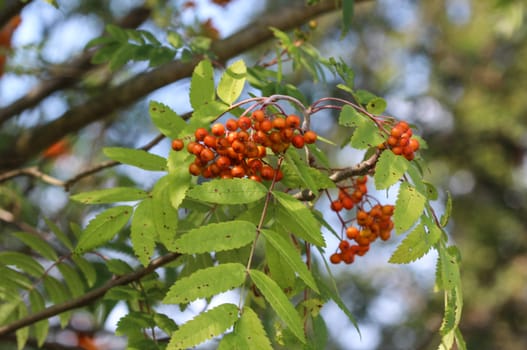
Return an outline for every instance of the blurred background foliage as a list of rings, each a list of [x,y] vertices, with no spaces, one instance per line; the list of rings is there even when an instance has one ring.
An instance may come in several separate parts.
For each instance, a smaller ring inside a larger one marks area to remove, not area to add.
[[[453,217],[448,231],[462,252],[465,307],[461,327],[469,349],[527,349],[527,343],[527,66],[527,4],[520,0],[443,0],[439,1],[379,0],[356,3],[351,31],[341,38],[339,13],[317,18],[316,29],[305,32],[324,57],[342,57],[355,71],[355,87],[375,92],[388,100],[388,113],[415,125],[430,147],[423,154],[429,165],[428,178],[441,189],[441,199],[448,190],[453,196]],[[189,38],[199,35],[215,40],[229,35],[251,21],[293,3],[285,0],[251,1],[234,0],[221,6],[210,1],[58,1],[58,10],[43,1],[32,1],[21,11],[22,23],[13,38],[14,55],[8,60],[7,72],[0,80],[0,110],[22,96],[40,80],[71,75],[83,78],[52,94],[35,107],[18,114],[0,126],[0,150],[24,129],[52,119],[106,87],[150,68],[144,63],[129,64],[114,73],[103,66],[80,65],[81,73],[64,70],[66,62],[81,53],[86,43],[101,33],[105,23],[116,23],[128,13],[133,15],[131,27],[146,28],[166,43],[166,29],[174,30]],[[325,310],[333,349],[435,349],[443,307],[441,298],[433,293],[434,257],[427,257],[406,267],[388,265],[387,258],[395,246],[394,242],[385,252],[381,248],[353,265],[335,271],[343,296],[359,321],[362,339],[343,315],[329,306]],[[143,146],[156,135],[147,115],[147,100],[154,99],[167,104],[182,114],[191,109],[187,99],[188,81],[182,80],[161,89],[104,119],[67,137],[67,151],[59,157],[40,157],[33,161],[45,172],[65,180],[90,166],[104,160],[100,149],[104,146]],[[1,232],[8,232],[28,226],[38,228],[43,226],[43,215],[66,228],[71,221],[83,225],[91,214],[79,206],[69,203],[63,190],[30,178],[18,178],[0,184]],[[156,180],[149,174],[118,166],[96,174],[75,185],[72,191],[136,183],[147,188]],[[338,80],[329,75],[326,82],[315,83],[304,73],[292,72],[288,78],[310,99],[344,94],[333,89]],[[341,130],[326,120],[314,120],[314,125],[325,137],[334,138]],[[96,314],[91,327],[103,334],[116,326]],[[247,61],[257,62],[271,46],[263,45],[243,55]],[[354,155],[345,150],[332,156],[336,162],[344,162]],[[151,150],[162,154],[168,153],[169,143],[165,140]],[[2,249],[16,249],[2,234]],[[129,12],[137,6],[148,8],[146,12]],[[0,6],[8,6],[9,1],[0,1]]]

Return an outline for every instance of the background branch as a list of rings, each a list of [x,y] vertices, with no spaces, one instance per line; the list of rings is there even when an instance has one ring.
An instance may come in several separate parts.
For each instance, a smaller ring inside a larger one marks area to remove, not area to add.
[[[84,103],[72,108],[56,119],[48,123],[23,132],[16,140],[5,148],[0,154],[0,169],[10,169],[18,167],[46,148],[66,135],[79,130],[91,123],[104,118],[113,112],[132,103],[136,100],[161,87],[187,77],[191,76],[194,66],[200,61],[197,57],[193,61],[184,63],[179,61],[168,63],[150,71],[137,75],[117,86],[108,88]],[[273,36],[268,27],[275,27],[281,30],[287,30],[300,25],[314,17],[336,9],[339,3],[334,0],[326,0],[312,6],[291,6],[287,8],[281,8],[279,12],[272,13],[263,16],[247,27],[227,38],[213,43],[212,50],[219,60],[226,60],[254,47]]]
[[[0,125],[15,116],[27,109],[35,106],[54,92],[67,88],[75,84],[89,69],[95,67],[90,62],[95,50],[89,50],[60,67],[60,71],[67,71],[68,75],[58,74],[50,77],[44,80],[25,95],[8,105],[0,109]],[[126,28],[135,28],[144,22],[150,16],[151,10],[143,6],[132,9],[125,17],[118,21],[117,25]]]

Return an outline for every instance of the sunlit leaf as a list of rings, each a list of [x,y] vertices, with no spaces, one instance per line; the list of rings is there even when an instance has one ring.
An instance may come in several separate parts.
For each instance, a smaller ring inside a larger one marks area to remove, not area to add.
[[[156,101],[151,101],[149,105],[149,113],[153,123],[159,130],[162,134],[172,139],[178,138],[181,132],[183,131],[187,124],[179,115],[168,106]]]
[[[433,229],[429,232],[426,232],[424,224],[420,224],[411,231],[399,245],[396,250],[392,255],[388,262],[402,264],[409,263],[423,257],[441,237],[441,231],[438,229]]]
[[[392,152],[388,150],[383,152],[382,153],[377,162],[374,175],[375,185],[377,189],[385,189],[391,186],[397,182],[404,174],[409,166],[409,162],[403,157],[396,155]]]
[[[339,124],[345,126],[354,128],[353,134],[351,140],[352,147],[359,149],[366,149],[375,146],[384,142],[384,138],[379,132],[378,126],[367,116],[359,112],[354,108],[346,104],[342,109],[339,116]]]
[[[108,209],[100,213],[93,219],[92,219],[84,230],[74,251],[75,253],[80,254],[84,252],[98,247],[110,241],[115,235],[119,231],[126,225],[133,211],[133,208],[129,206],[116,206]]]
[[[177,280],[175,284],[170,289],[162,302],[169,304],[188,303],[196,299],[211,297],[216,294],[238,287],[244,282],[246,270],[244,266],[238,263],[227,263],[196,271],[192,275]]]
[[[399,193],[395,205],[395,209],[393,219],[396,232],[399,233],[405,232],[413,226],[422,213],[426,202],[426,197],[419,192],[407,182],[403,182],[400,186]]]
[[[238,318],[238,310],[237,305],[226,303],[209,310],[200,314],[193,319],[180,326],[180,328],[173,333],[166,350],[181,350],[190,348],[203,342],[208,339],[212,338],[221,334],[234,324]]]
[[[267,193],[267,188],[259,182],[248,179],[238,179],[229,179],[213,180],[194,187],[189,190],[187,194],[191,197],[206,202],[221,204],[241,204],[254,202],[264,197]]]
[[[220,81],[218,85],[217,92],[219,98],[226,103],[230,105],[239,97],[244,87],[246,78],[246,66],[243,60],[238,60],[229,66],[222,75]]]
[[[151,199],[145,199],[136,208],[132,220],[130,238],[134,252],[143,266],[147,266],[149,263],[155,248],[155,244],[157,237],[156,227],[154,221],[153,205]]]
[[[149,197],[148,193],[142,190],[132,187],[113,187],[111,188],[80,193],[72,196],[70,198],[84,204],[99,204],[121,202],[135,201],[143,199]]]
[[[175,251],[180,253],[191,254],[203,253],[207,252],[228,250],[242,247],[250,243],[255,239],[256,231],[256,227],[254,223],[238,220],[220,223],[212,223],[192,230],[182,235],[175,241],[173,246]]]
[[[258,316],[252,309],[245,305],[242,315],[235,325],[234,332],[225,335],[218,346],[218,350],[273,350],[271,343]]]
[[[167,161],[165,158],[142,150],[119,147],[107,147],[103,149],[103,153],[110,158],[121,163],[137,167],[145,170],[154,171],[166,171],[167,169],[166,165]]]
[[[215,96],[214,77],[214,71],[211,62],[208,60],[202,60],[195,68],[192,75],[190,89],[190,100],[191,106],[195,109],[208,102],[214,100]]]

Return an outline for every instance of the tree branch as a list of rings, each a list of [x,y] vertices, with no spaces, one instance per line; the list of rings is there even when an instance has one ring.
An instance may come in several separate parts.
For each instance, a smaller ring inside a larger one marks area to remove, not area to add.
[[[111,87],[84,103],[72,108],[55,120],[22,133],[15,141],[0,153],[0,169],[10,169],[18,167],[49,146],[69,133],[75,132],[95,121],[102,119],[113,112],[134,102],[138,99],[159,88],[176,81],[190,76],[199,59],[197,58],[189,62],[176,61],[161,66],[151,71],[140,74],[114,87]],[[331,0],[326,0],[312,6],[291,6],[287,8],[280,8],[280,11],[263,16],[238,32],[227,38],[213,43],[212,48],[213,53],[221,60],[226,60],[258,45],[272,37],[269,27],[275,27],[281,30],[287,30],[300,25],[314,17],[336,9],[339,1]]]
[[[39,321],[43,320],[70,310],[85,306],[104,296],[106,292],[115,287],[128,284],[132,282],[137,281],[161,267],[173,261],[181,255],[177,253],[169,253],[154,260],[146,267],[125,275],[112,279],[102,286],[98,288],[88,292],[84,295],[78,298],[59,304],[54,305],[45,309],[40,312],[33,314],[4,326],[0,327],[0,337],[22,328],[33,324]]]
[[[26,109],[34,107],[46,97],[59,90],[65,89],[75,84],[85,72],[94,67],[90,62],[95,50],[90,50],[83,53],[59,69],[62,71],[70,72],[67,76],[63,74],[55,76],[43,81],[37,86],[32,89],[25,95],[10,104],[0,109],[0,125],[20,113]],[[116,24],[124,28],[135,28],[145,21],[150,16],[150,9],[143,7],[136,7],[131,11]]]

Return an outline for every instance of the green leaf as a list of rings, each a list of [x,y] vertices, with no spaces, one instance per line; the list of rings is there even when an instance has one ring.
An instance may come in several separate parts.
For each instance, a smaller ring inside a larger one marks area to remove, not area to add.
[[[407,182],[403,182],[400,187],[397,199],[395,204],[395,208],[393,220],[395,227],[397,233],[405,232],[413,226],[422,213],[426,202],[426,197],[419,192]]]
[[[254,240],[256,235],[256,227],[254,223],[238,220],[220,223],[213,223],[194,229],[183,235],[174,242],[174,251],[187,254],[194,254],[207,252],[228,250],[242,247],[248,244]]]
[[[178,176],[170,174],[158,180],[153,189],[152,194],[152,219],[155,227],[155,231],[159,237],[159,241],[167,247],[171,246],[175,237],[178,224],[178,209],[173,207],[174,202],[170,198],[175,194],[174,198],[177,205],[179,206],[178,199],[176,196],[184,197],[186,190],[184,186],[187,182],[178,181]]]
[[[240,286],[245,281],[245,266],[238,263],[227,263],[196,271],[191,275],[187,277],[179,279],[172,286],[164,298],[163,303],[170,304],[188,303],[199,298],[207,298],[226,291]]]
[[[192,75],[190,89],[190,100],[191,106],[195,109],[206,103],[215,99],[214,75],[214,71],[211,62],[208,60],[202,60],[195,68]]]
[[[21,241],[43,257],[49,260],[53,261],[57,261],[58,257],[54,249],[49,243],[38,236],[30,233],[24,232],[18,232],[12,234]]]
[[[387,103],[383,98],[377,97],[373,99],[372,99],[366,104],[366,108],[369,113],[373,114],[378,115],[384,112],[387,106]]]
[[[81,271],[83,276],[86,281],[88,286],[91,287],[95,284],[97,277],[97,273],[93,264],[81,256],[77,255],[72,255],[71,258],[75,264]]]
[[[154,319],[155,325],[161,329],[161,330],[167,334],[170,334],[178,329],[177,325],[172,318],[164,314],[155,312],[157,313],[154,314]]]
[[[111,273],[116,275],[119,276],[127,274],[133,272],[133,268],[127,263],[124,261],[120,259],[110,259],[106,261],[106,265],[108,269]]]
[[[185,131],[185,135],[193,135],[196,128],[201,127],[208,127],[211,122],[215,120],[229,108],[230,106],[220,101],[210,101],[203,104],[198,107],[194,111],[187,127]]]
[[[153,327],[155,326],[154,322],[151,315],[141,312],[133,311],[128,313],[119,319],[115,333],[116,336],[132,335],[135,333],[141,333],[143,329]]]
[[[33,324],[33,333],[39,347],[41,347],[45,341],[47,337],[49,330],[49,323],[48,319],[44,319]],[[32,289],[29,293],[29,298],[31,309],[32,315],[40,311],[44,310],[45,306],[45,301],[44,299],[37,289]]]
[[[333,300],[337,306],[341,309],[348,318],[351,323],[353,324],[359,335],[361,335],[361,333],[356,319],[343,301],[334,282],[332,284],[333,288],[330,287],[326,281],[322,280],[319,275],[314,275],[318,283],[316,284],[319,286],[321,294],[324,298],[327,298]]]
[[[62,244],[68,249],[73,251],[73,244],[70,239],[57,225],[47,218],[43,217],[44,220],[46,224],[51,230]]]
[[[74,251],[76,254],[80,254],[98,247],[110,241],[115,235],[119,231],[126,225],[133,211],[133,208],[129,206],[117,206],[108,209],[100,213],[93,219],[89,223],[83,232]]]
[[[396,155],[392,152],[388,150],[383,152],[382,153],[377,162],[375,169],[374,177],[376,189],[380,190],[385,189],[391,186],[397,182],[404,174],[408,168],[409,164],[408,160],[403,157]]]
[[[61,261],[57,266],[67,285],[70,292],[73,297],[78,297],[84,294],[85,288],[85,284],[81,278],[80,274],[67,264]]]
[[[267,242],[277,249],[281,256],[307,285],[313,290],[319,293],[319,290],[313,277],[303,261],[299,252],[293,245],[290,239],[287,239],[282,235],[271,230],[262,229],[261,232],[264,236]]]
[[[268,268],[268,274],[284,291],[288,291],[293,290],[296,284],[297,278],[296,274],[292,267],[286,262],[284,258],[276,248],[271,244],[267,242],[265,245],[265,261]]]
[[[100,204],[120,202],[137,201],[148,197],[150,195],[148,193],[142,190],[132,187],[114,187],[111,188],[80,193],[72,196],[70,198],[76,201],[80,202],[84,204]]]
[[[16,331],[17,347],[18,350],[22,350],[24,349],[26,344],[29,337],[29,326],[25,326],[27,327],[20,328]],[[19,320],[27,316],[28,315],[27,306],[23,303],[21,303],[17,309],[17,319]]]
[[[221,204],[242,204],[254,202],[264,197],[267,193],[267,188],[259,182],[248,179],[239,179],[219,179],[210,181],[194,187],[187,192],[188,196],[195,199],[207,202]]]
[[[404,264],[409,263],[418,259],[425,255],[440,238],[442,232],[438,229],[434,229],[427,233],[423,224],[420,224],[414,228],[399,245],[389,260],[390,263]]]
[[[243,60],[238,60],[229,66],[222,75],[220,81],[218,85],[217,92],[219,98],[226,103],[230,105],[239,97],[244,87],[246,78],[247,72],[246,66]]]
[[[250,270],[250,275],[253,282],[277,314],[285,323],[291,331],[302,343],[306,343],[305,335],[304,334],[302,321],[298,313],[276,282],[262,272],[255,270]]]
[[[238,318],[238,310],[237,305],[226,303],[209,310],[200,314],[193,319],[184,324],[176,331],[172,335],[166,350],[177,350],[190,348],[223,333],[235,323]]]
[[[244,308],[240,318],[235,325],[234,332],[225,335],[218,346],[218,350],[271,350],[273,349],[270,341],[260,320],[255,312],[247,306]]]
[[[29,255],[13,251],[4,251],[0,253],[0,264],[8,266],[8,265],[15,266],[19,269],[32,276],[38,278],[42,277],[44,273],[44,269],[40,263],[39,263]]]
[[[444,214],[441,216],[440,223],[441,226],[444,227],[448,224],[451,214],[452,208],[452,197],[450,193],[451,192],[447,192],[447,200]]]
[[[103,149],[103,153],[108,157],[112,159],[121,163],[137,167],[145,170],[154,171],[166,171],[167,169],[166,165],[167,161],[166,159],[160,156],[146,152],[147,151],[136,149],[132,149],[120,147],[107,147]]]
[[[285,157],[287,163],[293,170],[295,175],[297,175],[304,185],[302,187],[310,189],[313,193],[317,193],[321,188],[315,179],[310,171],[312,168],[305,163],[305,161],[300,156],[297,151],[290,147],[288,151],[286,152]]]
[[[156,229],[153,218],[153,208],[151,199],[145,199],[136,207],[131,224],[131,234],[130,236],[134,252],[143,266],[147,266],[149,263],[155,248],[155,244],[157,236]]]
[[[71,300],[71,295],[67,290],[65,284],[61,283],[56,279],[48,275],[46,275],[43,279],[44,288],[49,296],[51,300],[54,304],[60,304],[67,301]],[[71,311],[67,312],[64,312],[59,315],[61,327],[65,327],[68,323],[71,315]]]
[[[318,246],[325,246],[325,242],[320,230],[320,224],[311,211],[301,202],[290,195],[279,191],[273,191],[274,198],[276,198],[283,210],[277,210],[277,219],[284,228],[303,239]]]
[[[367,116],[359,112],[349,105],[345,105],[342,109],[339,116],[339,124],[348,127],[353,127],[355,129],[351,138],[351,145],[357,149],[367,149],[376,146],[384,141],[384,139],[380,133],[376,124]]]
[[[178,138],[181,133],[185,128],[187,124],[179,115],[168,106],[161,103],[155,101],[151,101],[149,105],[149,113],[153,123],[162,134],[172,139]]]

